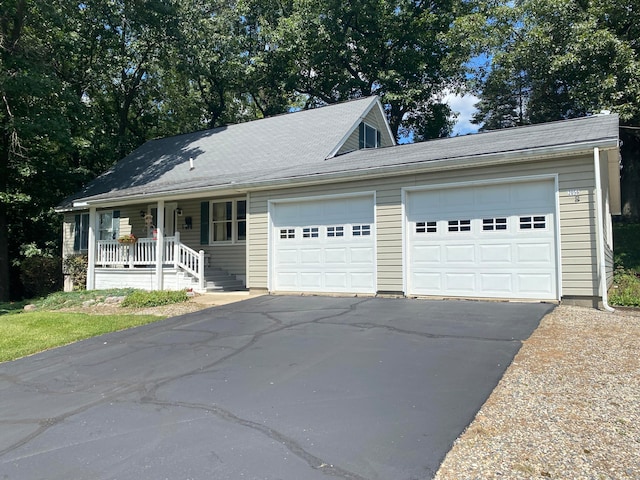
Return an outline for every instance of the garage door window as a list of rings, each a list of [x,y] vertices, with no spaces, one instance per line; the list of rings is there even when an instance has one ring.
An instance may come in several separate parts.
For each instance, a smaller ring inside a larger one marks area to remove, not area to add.
[[[284,229],[280,229],[280,239],[295,239],[295,229],[293,228],[282,228]]]
[[[303,238],[318,238],[319,236],[319,228],[317,227],[304,227],[303,230]]]
[[[547,228],[546,227],[546,216],[524,216],[519,218],[520,230],[543,229]]]
[[[449,220],[448,223],[448,232],[466,232],[471,231],[471,220]]]
[[[352,228],[352,234],[354,237],[363,236],[369,236],[371,232],[370,229],[370,225],[353,225]]]
[[[482,224],[482,231],[494,231],[507,230],[507,219],[503,217],[501,218],[493,218],[483,219]]]
[[[344,235],[344,227],[342,226],[329,226],[331,227],[327,227],[327,237],[331,238],[336,237],[343,237]]]
[[[430,222],[416,222],[416,233],[437,233],[437,222],[433,221],[428,221]]]

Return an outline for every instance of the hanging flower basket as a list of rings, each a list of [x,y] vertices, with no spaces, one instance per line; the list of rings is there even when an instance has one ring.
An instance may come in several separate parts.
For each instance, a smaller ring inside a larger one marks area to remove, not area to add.
[[[117,241],[121,244],[133,244],[137,242],[137,238],[132,234],[128,234],[130,235],[125,235],[118,237]]]

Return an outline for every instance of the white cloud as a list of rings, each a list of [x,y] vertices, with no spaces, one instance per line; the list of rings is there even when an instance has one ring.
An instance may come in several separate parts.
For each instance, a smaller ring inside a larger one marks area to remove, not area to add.
[[[479,126],[471,123],[472,115],[478,110],[473,106],[480,100],[476,95],[467,94],[462,96],[449,93],[443,98],[443,102],[448,104],[451,107],[452,111],[458,114],[455,125],[452,132],[452,136],[469,134],[470,133],[477,133]]]

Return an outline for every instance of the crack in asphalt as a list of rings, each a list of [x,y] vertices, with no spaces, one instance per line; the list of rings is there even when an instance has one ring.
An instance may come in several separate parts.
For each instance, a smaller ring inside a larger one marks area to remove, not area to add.
[[[216,405],[212,405],[183,402],[171,402],[154,399],[149,399],[144,402],[160,406],[179,407],[206,411],[230,423],[243,426],[259,432],[271,439],[286,447],[292,454],[306,462],[311,468],[319,470],[325,474],[349,480],[369,480],[366,478],[337,466],[329,464],[306,450],[297,442],[289,437],[266,425],[239,417],[234,414],[230,411]]]

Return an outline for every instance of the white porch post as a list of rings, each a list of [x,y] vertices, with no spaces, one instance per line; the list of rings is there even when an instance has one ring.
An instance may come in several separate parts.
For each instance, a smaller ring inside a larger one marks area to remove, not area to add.
[[[86,290],[95,290],[95,273],[96,251],[96,207],[90,207],[89,212],[88,244],[88,266]]]
[[[174,234],[175,241],[174,242],[174,268],[177,268],[179,263],[180,241],[180,233],[181,232],[177,231]]]
[[[164,200],[159,200],[157,204],[157,224],[156,226],[157,230],[156,253],[156,276],[157,280],[156,287],[157,290],[163,290],[163,263],[164,241]]]

